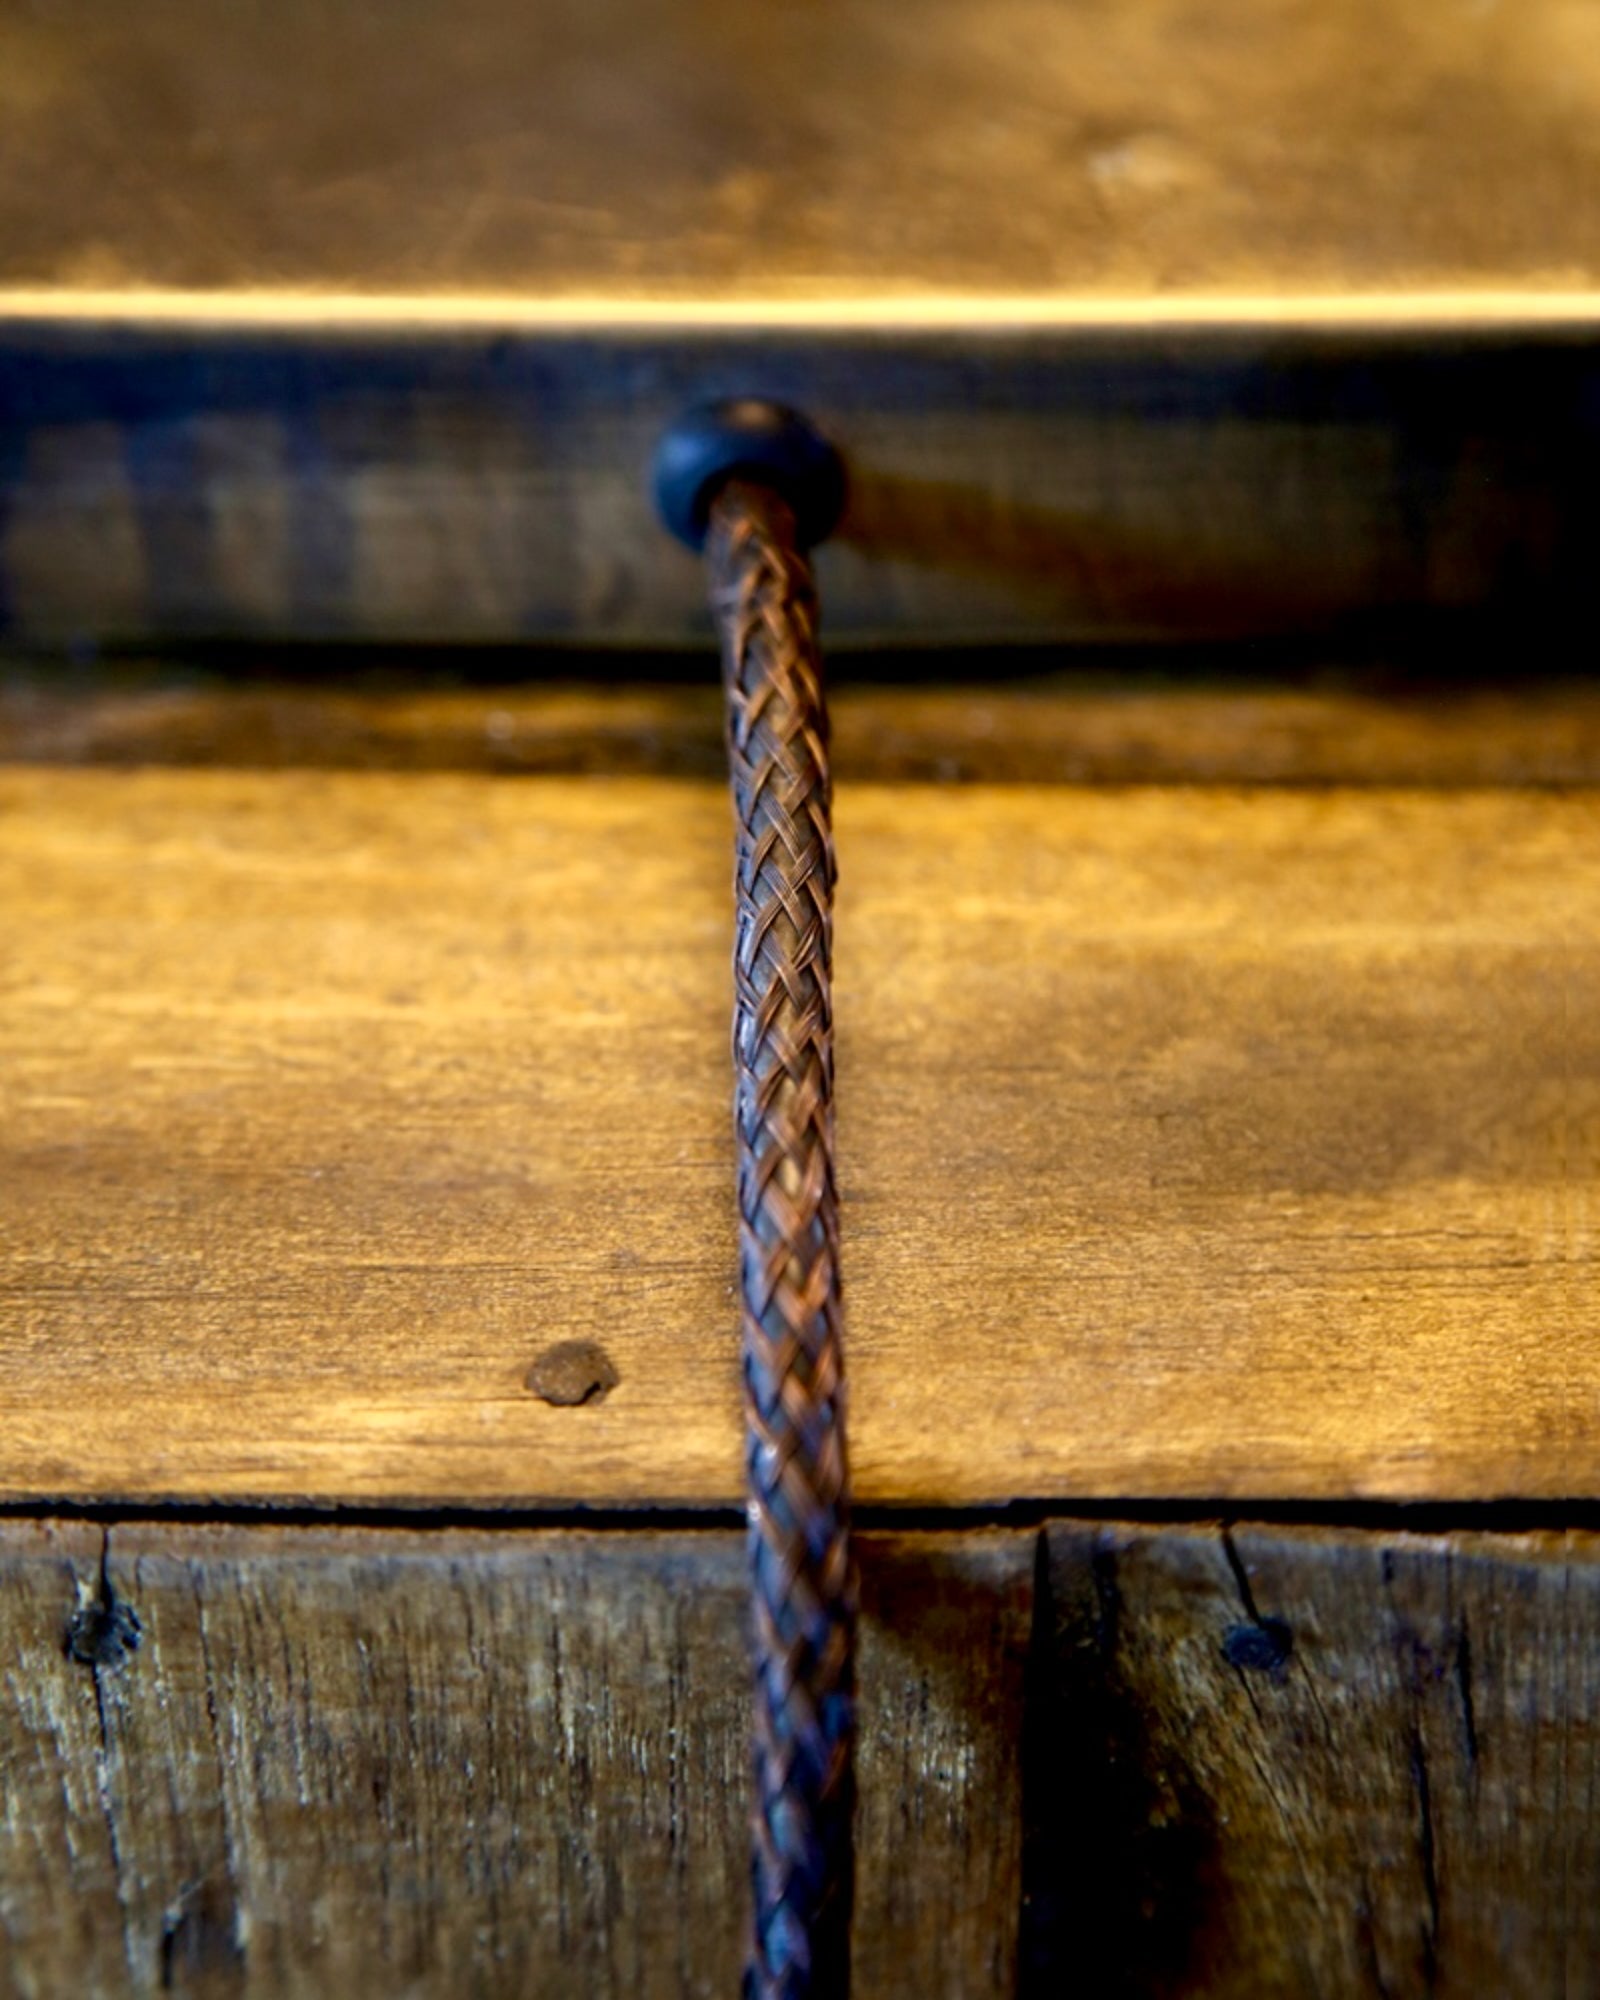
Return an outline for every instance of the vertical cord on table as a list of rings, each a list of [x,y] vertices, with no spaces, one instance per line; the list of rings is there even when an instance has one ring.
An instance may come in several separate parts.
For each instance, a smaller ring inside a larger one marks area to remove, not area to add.
[[[707,555],[724,665],[736,833],[735,1070],[750,1561],[753,1575],[755,1690],[754,1929],[745,1991],[749,2000],[848,1995],[852,1873],[855,1575],[849,1540],[833,1145],[831,947],[834,872],[827,728],[812,574],[789,505],[770,487],[735,479],[719,489],[710,509]]]

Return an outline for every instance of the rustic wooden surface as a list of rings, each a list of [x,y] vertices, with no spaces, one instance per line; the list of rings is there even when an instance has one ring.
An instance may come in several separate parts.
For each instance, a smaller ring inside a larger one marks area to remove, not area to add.
[[[241,636],[682,641],[697,631],[697,576],[656,530],[644,474],[662,427],[690,402],[728,393],[784,396],[833,429],[852,469],[851,507],[822,564],[835,630],[928,639],[1236,635],[1447,606],[1589,613],[1600,304],[1600,44],[1588,0],[1477,0],[1397,11],[1383,0],[1230,0],[1224,21],[1181,0],[927,0],[913,8],[824,0],[800,10],[608,0],[459,0],[456,6],[282,0],[266,16],[190,0],[85,1],[0,15],[0,631],[48,644]]]
[[[24,2000],[100,1995],[719,1994],[735,1985],[743,1877],[744,1717],[738,1536],[722,1531],[501,1532],[164,1524],[99,1527],[15,1519],[0,1525],[0,1760],[0,1987]],[[1600,1545],[1589,1533],[1449,1534],[1060,1523],[1047,1529],[1046,1591],[1034,1606],[1032,1532],[867,1536],[858,1989],[868,1995],[1055,1995],[1068,1975],[1094,1994],[1572,2000],[1600,1989],[1599,1675]],[[106,1637],[108,1600],[139,1618],[138,1647]]]
[[[16,1520],[0,1524],[0,1595],[7,1638],[0,1664],[0,1988],[22,2000],[173,1993],[214,1996],[726,1995],[738,1988],[746,1873],[747,1722],[742,1538],[734,1532],[501,1532],[158,1526],[93,1528]],[[1020,1894],[1020,1732],[1035,1536],[979,1532],[865,1537],[857,1980],[862,1995],[967,1997],[1011,1992]],[[139,1644],[85,1663],[63,1647],[70,1621],[108,1596],[137,1613]]]
[[[1380,0],[1231,0],[1222,16],[1172,0],[1099,0],[1065,9],[1033,0],[929,0],[910,10],[835,0],[797,10],[740,8],[731,0],[666,10],[633,0],[459,0],[454,8],[283,0],[268,13],[150,0],[133,16],[110,0],[82,0],[71,9],[9,8],[0,29],[6,168],[0,190],[0,284],[123,291],[140,286],[560,297],[922,296],[951,291],[1088,296],[1600,284],[1600,40],[1585,0],[1396,9]]]
[[[975,694],[967,723],[944,713],[957,768],[980,770],[984,741],[1035,741],[1014,782],[944,786],[852,778],[841,758],[839,970],[840,1129],[856,1475],[864,1502],[941,1504],[1069,1495],[1560,1497],[1600,1485],[1600,1354],[1592,1335],[1594,1192],[1600,1173],[1600,805],[1589,789],[1077,788],[1036,782],[1044,744],[1071,770],[1173,765],[1192,736],[1196,774],[1274,768],[1268,690],[1206,725],[1191,697],[1091,704],[1080,751],[1071,695],[1037,709]],[[219,765],[118,769],[12,764],[0,779],[0,896],[9,915],[0,1028],[0,1356],[6,1407],[0,1490],[13,1497],[221,1496],[436,1502],[732,1503],[740,1493],[727,1065],[729,808],[710,777],[485,777],[483,766],[562,736],[562,701],[485,690],[437,738],[472,770],[240,769],[249,731],[201,722]],[[1453,786],[1483,769],[1591,773],[1592,708],[1531,708],[1496,750],[1420,750],[1426,716],[1367,713],[1349,750],[1386,739],[1397,768]],[[165,737],[158,704],[108,709],[82,731],[115,756],[191,755],[194,709],[180,693]],[[566,1408],[525,1386],[542,1352],[569,1338],[599,1343],[618,1383]],[[351,726],[433,756],[427,713],[404,705]],[[908,697],[906,732],[924,767],[944,692]],[[1339,707],[1313,713],[1314,777],[1336,776]],[[693,763],[711,750],[694,693],[678,736]],[[859,757],[895,698],[877,689],[854,726]],[[40,709],[25,706],[12,746],[41,756]],[[274,714],[245,702],[272,765]]]
[[[1592,1535],[1422,1535],[1064,1526],[1050,1530],[1051,1644],[1029,1753],[1030,1839],[1025,1994],[1054,1994],[1069,1963],[1094,1994],[1300,2000],[1303,1995],[1574,2000],[1600,1992],[1600,1649],[1600,1549]]]
[[[1600,679],[1588,674],[1504,676],[1504,653],[1458,634],[1416,655],[1315,647],[993,652],[830,656],[832,759],[842,782],[1275,785],[1450,789],[1600,785]],[[11,658],[0,667],[0,763],[472,772],[498,775],[725,778],[724,706],[713,653],[617,660],[598,653],[360,651],[336,656],[289,647],[79,663]]]
[[[771,396],[805,409],[840,445],[851,479],[846,515],[818,558],[829,632],[916,642],[1214,637],[1336,630],[1449,609],[1494,614],[1520,659],[1530,633],[1590,618],[1600,357],[1600,292],[1584,308],[1341,319],[1319,308],[1283,319],[1248,302],[1215,324],[1170,325],[1140,306],[1105,324],[860,317],[837,324],[526,323],[445,316],[437,326],[313,313],[290,322],[206,309],[175,317],[0,310],[0,634],[59,647],[239,638],[706,643],[701,567],[663,531],[648,496],[648,470],[664,429],[692,404],[730,394]]]

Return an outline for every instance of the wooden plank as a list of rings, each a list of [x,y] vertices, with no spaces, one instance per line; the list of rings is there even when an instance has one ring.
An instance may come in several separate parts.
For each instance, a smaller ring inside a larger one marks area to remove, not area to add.
[[[822,560],[835,631],[941,640],[1261,633],[1452,605],[1565,623],[1588,616],[1600,313],[1600,44],[1573,0],[1411,12],[1398,29],[1384,0],[1234,0],[1226,32],[1178,0],[1053,9],[1032,0],[941,0],[930,12],[835,0],[793,18],[720,4],[667,10],[630,0],[464,0],[450,12],[299,0],[218,22],[200,0],[150,0],[135,31],[108,0],[0,21],[0,632],[46,645],[221,635],[682,642],[704,630],[696,571],[658,533],[643,488],[661,426],[705,395],[767,393],[801,403],[836,433],[853,471],[848,518]]]
[[[68,1660],[68,1634],[100,1601],[104,1535],[89,1523],[0,1521],[0,1991],[19,2000],[53,2000],[62,1992],[109,1995],[123,1991],[127,1975],[116,1873],[116,1829],[101,1788],[102,1722],[94,1673]]]
[[[1600,1177],[1600,801],[1592,794],[861,786],[840,790],[840,1127],[856,1485],[864,1502],[941,1504],[1069,1495],[1556,1497],[1600,1488],[1600,1355],[1592,1331],[1594,1192]],[[0,1491],[14,1498],[160,1496],[435,1502],[736,1503],[741,1489],[727,1099],[727,808],[720,786],[652,779],[491,781],[455,773],[16,769],[0,779],[0,898],[9,914],[0,1033],[0,1371],[6,1408]],[[603,1345],[620,1385],[579,1407],[551,1407],[525,1386],[540,1352],[569,1337]]]
[[[284,322],[198,308],[181,318],[0,312],[0,635],[57,648],[229,637],[704,644],[707,624],[701,567],[660,528],[648,496],[648,469],[663,429],[690,404],[737,392],[799,404],[836,439],[850,466],[847,514],[818,559],[829,628],[836,636],[930,643],[1215,637],[1366,628],[1428,612],[1493,613],[1507,646],[1566,631],[1589,615],[1600,370],[1600,292],[1580,309],[1342,321],[1317,307],[1288,319],[1244,305],[1217,321],[1171,326],[1136,305],[1107,325],[991,315],[767,325],[519,321],[514,312],[430,325],[329,314]]]
[[[17,1995],[276,1994],[722,1993],[736,1982],[745,1777],[740,1554],[734,1533],[229,1527],[193,1522],[111,1528],[102,1584],[101,1530],[14,1520],[0,1524],[0,1602],[9,1646],[0,1691],[0,1976]],[[1107,1995],[1323,1993],[1556,2000],[1593,1991],[1599,1904],[1600,1538],[1583,1533],[1437,1533],[1054,1523],[1025,1709],[1023,1673],[1036,1535],[960,1532],[866,1536],[857,1987],[866,1995],[1006,1994],[1020,1965],[1022,1995],[1057,1993],[1065,1976]],[[62,1640],[105,1595],[139,1619],[139,1644],[73,1660]]]
[[[546,299],[925,297],[953,291],[1075,297],[1600,285],[1600,41],[1583,3],[1394,10],[1381,0],[1232,0],[1225,25],[1177,0],[1123,0],[1062,10],[1027,0],[941,0],[910,11],[840,0],[796,14],[717,3],[668,10],[631,0],[461,0],[452,10],[283,0],[268,17],[181,0],[148,0],[135,22],[110,0],[82,0],[69,12],[10,10],[1,44],[8,168],[0,195],[0,283],[62,288],[459,294]]]
[[[1483,678],[1483,655],[1454,656],[1440,643],[1416,653],[1374,656],[1302,646],[1261,657],[1232,649],[1176,660],[1169,652],[1101,654],[1073,667],[1067,654],[921,656],[915,665],[835,652],[829,660],[833,761],[840,783],[1214,784],[1457,788],[1600,785],[1600,679],[1554,675]],[[526,776],[724,778],[724,706],[711,647],[696,658],[608,660],[596,655],[414,656],[395,649],[353,663],[349,655],[263,651],[78,663],[9,660],[0,670],[0,762],[473,772]]]
[[[1352,1534],[1242,1527],[1232,1532],[1064,1524],[1049,1535],[1054,1639],[1029,1762],[1032,1824],[1024,1993],[1054,1993],[1065,1962],[1104,1995],[1300,1996],[1318,1994],[1549,1999],[1595,1992],[1600,1952],[1600,1823],[1593,1808],[1600,1771],[1600,1562],[1592,1535]]]
[[[0,1605],[27,1658],[0,1686],[0,1753],[9,1777],[0,1843],[0,1959],[15,1994],[300,1996],[714,1995],[737,1989],[746,1870],[747,1722],[742,1539],[735,1532],[475,1532],[154,1525],[111,1529],[106,1589],[140,1620],[138,1649],[96,1666],[72,1661],[60,1641],[83,1585],[50,1528],[0,1522]],[[1036,1537],[1029,1533],[865,1537],[857,1986],[865,1996],[1006,1994],[1013,1989],[1020,1867],[1020,1727]],[[27,1818],[12,1808],[11,1771],[30,1776]]]

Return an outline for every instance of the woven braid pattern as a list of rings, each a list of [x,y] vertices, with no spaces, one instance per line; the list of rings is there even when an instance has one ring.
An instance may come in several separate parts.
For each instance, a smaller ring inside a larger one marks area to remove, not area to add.
[[[749,2000],[848,1994],[852,1859],[855,1579],[849,1540],[833,1151],[831,957],[833,859],[826,715],[810,565],[796,547],[793,513],[769,488],[732,482],[712,505],[707,549],[728,701],[729,749],[737,828],[734,1040],[743,1344],[755,1681],[754,1933],[745,1990]]]

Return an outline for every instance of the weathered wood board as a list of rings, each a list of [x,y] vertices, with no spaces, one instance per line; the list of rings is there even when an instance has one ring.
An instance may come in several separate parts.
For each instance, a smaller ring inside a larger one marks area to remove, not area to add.
[[[1600,285],[1600,44],[1585,0],[1395,9],[1383,0],[1231,0],[1223,17],[1176,0],[1095,0],[1066,9],[1030,0],[927,0],[913,9],[835,0],[797,10],[740,7],[731,0],[667,9],[636,0],[458,0],[455,6],[280,0],[269,15],[186,0],[146,0],[135,19],[111,0],[81,0],[69,11],[9,9],[0,42],[7,172],[0,186],[0,285],[119,294],[173,285],[230,295],[350,293],[550,299],[921,299],[948,293],[1165,300],[1221,291],[1263,296],[1510,287],[1533,291]]]
[[[1461,634],[1403,654],[1309,646],[1172,652],[1033,650],[891,656],[831,653],[829,664],[833,764],[839,783],[1153,784],[1445,789],[1600,786],[1600,682],[1575,658],[1562,674],[1505,675],[1503,653]],[[454,772],[525,776],[726,778],[725,711],[713,649],[682,660],[536,651],[435,654],[391,647],[336,654],[291,647],[76,663],[10,658],[0,673],[0,763]]]
[[[1594,1536],[1573,1534],[1419,1536],[1237,1528],[1233,1531],[1064,1524],[1049,1531],[1049,1642],[1028,1756],[1030,1817],[1025,1994],[1057,1994],[1066,1965],[1096,1995],[1302,2000],[1304,1995],[1443,2000],[1573,2000],[1600,1992],[1600,1653],[1600,1573]]]
[[[742,1538],[734,1532],[391,1531],[156,1526],[97,1528],[16,1520],[0,1523],[0,1990],[21,2000],[138,1995],[393,1997],[725,1995],[737,1990],[745,1916],[748,1711]],[[1020,1893],[1020,1739],[1036,1537],[1024,1532],[864,1537],[857,1979],[863,1996],[971,1996],[1012,1990]],[[109,1599],[136,1614],[137,1646],[107,1641],[100,1662],[73,1659],[64,1641],[73,1618]]]
[[[853,503],[824,564],[836,628],[934,638],[1252,632],[1443,605],[1586,614],[1593,543],[1600,263],[1600,44],[1586,0],[1406,8],[1375,0],[1230,0],[1224,23],[1181,0],[925,0],[913,9],[835,0],[797,10],[613,0],[459,0],[447,11],[397,0],[279,0],[268,16],[186,0],[7,9],[0,33],[0,629],[44,642],[233,635],[680,640],[696,633],[696,579],[654,525],[642,488],[657,434],[687,401],[728,393],[787,396],[835,429],[852,466]]]
[[[1251,312],[1175,330],[1136,309],[1113,325],[849,322],[821,326],[478,322],[264,321],[200,310],[178,319],[0,310],[0,636],[63,648],[224,638],[704,644],[707,623],[701,567],[660,525],[649,496],[649,469],[663,430],[688,407],[711,398],[758,394],[800,406],[835,439],[849,466],[848,508],[817,560],[830,632],[909,643],[1220,637],[1366,628],[1449,611],[1495,618],[1511,645],[1588,620],[1599,511],[1592,476],[1600,401],[1600,292],[1583,311],[1351,324]]]
[[[0,1527],[0,1766],[0,1985],[8,1994],[320,1996],[727,1993],[736,1986],[744,1858],[745,1716],[739,1538],[728,1531],[501,1532],[168,1524],[110,1528],[13,1520]],[[1033,1532],[866,1536],[857,1990],[867,1996],[1096,1994],[1567,2000],[1598,1990],[1600,1891],[1600,1548],[1591,1534],[1420,1534],[1060,1522],[1046,1530],[1045,1592],[1035,1602]],[[104,1637],[107,1596],[139,1618],[137,1650]]]
[[[1594,1338],[1594,1205],[1600,1156],[1600,804],[1591,790],[1076,788],[1035,782],[1048,744],[1067,771],[1195,734],[1197,763],[1245,774],[1264,693],[1215,736],[1190,705],[1130,724],[1102,699],[1077,750],[1070,702],[989,733],[1037,739],[1011,784],[840,783],[839,1036],[853,1434],[861,1499],[932,1504],[1071,1495],[1554,1497],[1600,1490],[1600,1346]],[[217,723],[214,768],[9,767],[0,781],[0,903],[7,915],[0,1014],[0,1490],[13,1497],[220,1496],[435,1502],[732,1503],[740,1489],[727,1092],[727,805],[715,781],[229,766],[277,760],[275,715],[243,698],[262,735]],[[524,1386],[539,1353],[568,1337],[600,1342],[621,1378],[606,1400],[553,1409]],[[527,689],[458,709],[442,742],[539,743],[538,698]],[[1501,757],[1587,773],[1582,703],[1508,731]],[[147,705],[115,755],[184,755],[181,691],[170,737]],[[1399,768],[1455,781],[1475,768],[1418,752],[1415,718],[1387,737]],[[905,711],[920,768],[936,768],[935,730],[918,694]],[[878,689],[856,728],[895,747],[892,691]],[[984,731],[944,717],[952,755],[981,772]],[[707,709],[687,690],[687,755],[714,758]],[[1336,710],[1321,717],[1314,775],[1336,774]],[[395,740],[431,736],[401,705]]]

